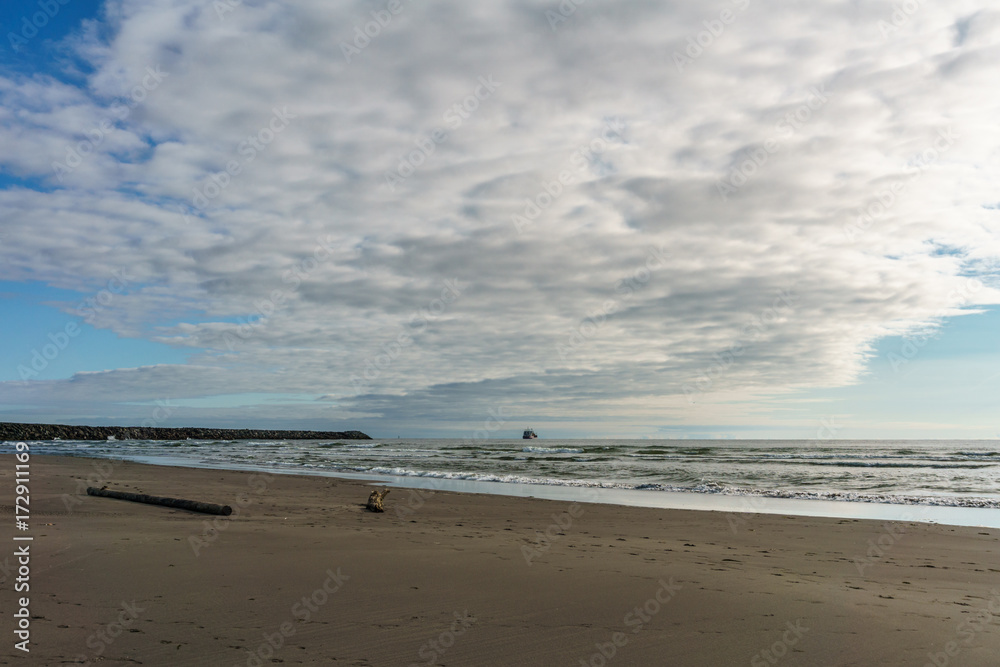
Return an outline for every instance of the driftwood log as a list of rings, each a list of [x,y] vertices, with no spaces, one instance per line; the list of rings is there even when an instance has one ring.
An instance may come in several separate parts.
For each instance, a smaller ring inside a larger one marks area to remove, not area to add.
[[[367,510],[374,512],[385,512],[382,501],[389,492],[389,488],[382,491],[372,491],[367,502]]]
[[[223,506],[215,504],[187,500],[108,490],[103,488],[99,489],[92,487],[87,487],[87,495],[106,497],[189,510],[196,512],[226,516],[232,515],[232,508],[227,505]]]

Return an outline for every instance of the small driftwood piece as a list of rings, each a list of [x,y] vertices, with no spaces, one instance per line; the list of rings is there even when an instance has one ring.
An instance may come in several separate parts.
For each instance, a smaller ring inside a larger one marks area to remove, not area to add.
[[[228,516],[232,514],[232,508],[227,505],[223,506],[215,504],[179,499],[108,490],[104,488],[99,489],[92,487],[87,487],[87,495],[113,498],[149,504],[159,505],[210,514]]]
[[[390,490],[386,489],[382,491],[372,491],[368,499],[366,507],[369,511],[376,512],[384,512],[383,500]]]

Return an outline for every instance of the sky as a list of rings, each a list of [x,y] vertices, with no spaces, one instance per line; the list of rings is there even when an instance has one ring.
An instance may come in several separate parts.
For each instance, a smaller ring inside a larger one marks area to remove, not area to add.
[[[997,438],[1000,391],[1000,128],[996,76],[1000,13],[983,2],[542,2],[139,0],[16,2],[0,5],[0,422],[362,430],[376,437],[516,437],[529,425],[543,438]]]

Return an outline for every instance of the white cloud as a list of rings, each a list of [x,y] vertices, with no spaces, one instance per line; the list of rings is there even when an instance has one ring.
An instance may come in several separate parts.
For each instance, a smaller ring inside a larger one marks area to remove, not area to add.
[[[0,192],[2,277],[94,292],[118,269],[135,278],[96,322],[119,333],[202,349],[189,366],[127,369],[42,383],[0,385],[0,396],[12,403],[90,404],[244,391],[328,395],[329,401],[281,415],[376,414],[423,419],[465,418],[487,404],[517,404],[544,416],[660,414],[667,421],[691,417],[684,391],[737,342],[744,343],[737,361],[713,378],[695,413],[705,423],[739,414],[761,397],[803,387],[839,386],[858,380],[873,342],[1000,297],[989,285],[960,303],[948,294],[1000,255],[996,201],[996,94],[991,92],[998,18],[969,2],[925,6],[886,36],[877,22],[892,19],[890,2],[851,8],[839,3],[749,5],[680,72],[673,57],[728,5],[633,3],[582,6],[553,32],[544,14],[558,3],[408,3],[348,64],[342,49],[379,3],[246,2],[220,17],[209,2],[112,2],[113,38],[103,43],[91,29],[75,45],[96,68],[82,89],[42,75],[1,77],[3,169],[20,177],[46,179],[53,192],[13,188]],[[134,103],[78,167],[57,182],[52,165],[125,99]],[[740,329],[767,311],[783,289],[793,291],[796,303],[750,337]],[[475,96],[481,76],[501,85],[469,104],[459,127],[449,127],[447,110]],[[384,176],[408,158],[419,165],[391,191]],[[894,197],[859,230],[857,218],[887,191]],[[525,213],[529,198],[543,211],[519,232],[511,216]],[[436,312],[446,280],[459,280],[462,292]],[[150,67],[166,73],[161,82],[135,100]],[[643,274],[650,249],[662,249],[670,260]],[[240,319],[271,310],[267,321],[238,330]],[[718,183],[733,183],[734,168],[746,177],[723,200]],[[943,130],[958,138],[930,153]],[[567,175],[557,196],[545,198],[562,171]],[[449,130],[446,141],[429,139],[436,128]],[[276,109],[288,121],[273,133]],[[591,330],[586,317],[607,312]]]

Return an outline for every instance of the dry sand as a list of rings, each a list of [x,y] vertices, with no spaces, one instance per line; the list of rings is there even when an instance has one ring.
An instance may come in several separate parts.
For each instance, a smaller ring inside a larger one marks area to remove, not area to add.
[[[63,665],[263,665],[286,664],[359,665],[905,665],[946,664],[966,667],[1000,664],[1000,615],[1000,571],[997,530],[917,524],[652,509],[393,488],[382,515],[363,510],[371,486],[350,480],[152,466],[90,459],[33,456],[31,463],[31,654],[13,650],[14,572],[6,570],[2,606],[7,642],[0,654],[2,664]],[[87,477],[115,489],[234,505],[239,514],[225,518],[78,494]],[[12,455],[0,474],[9,499],[14,488]],[[9,526],[14,522],[12,506],[2,505]],[[11,540],[0,557],[14,560]]]

